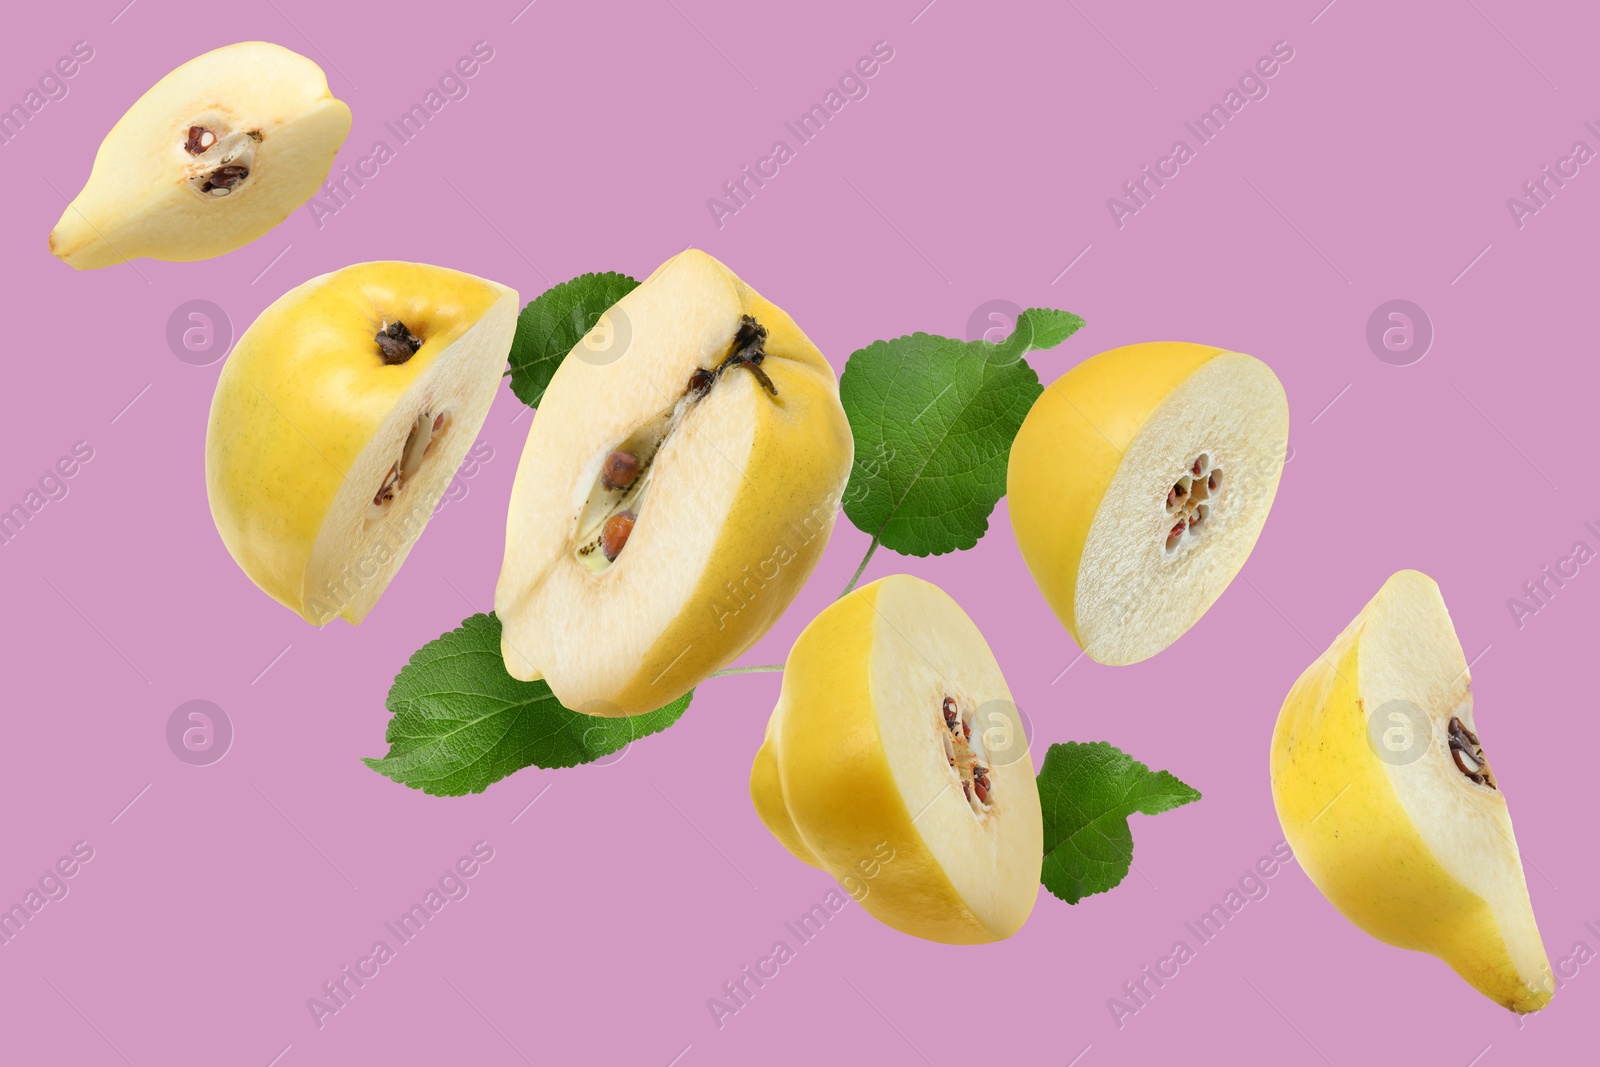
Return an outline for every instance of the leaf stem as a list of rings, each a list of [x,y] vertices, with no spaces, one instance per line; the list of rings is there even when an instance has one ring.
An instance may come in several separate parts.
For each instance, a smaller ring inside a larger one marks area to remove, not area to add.
[[[837,599],[841,599],[853,590],[863,575],[865,570],[880,544],[879,538],[874,535],[868,550],[854,574]]]
[[[716,677],[728,675],[779,672],[784,671],[784,664],[770,664],[753,666],[724,668],[713,672],[707,677]]]

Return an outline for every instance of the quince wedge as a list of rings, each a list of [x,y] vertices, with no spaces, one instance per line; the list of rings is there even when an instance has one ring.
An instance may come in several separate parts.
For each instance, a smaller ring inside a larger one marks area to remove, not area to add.
[[[1483,995],[1518,1013],[1537,1011],[1552,999],[1553,976],[1540,938],[1504,793],[1478,738],[1468,666],[1436,583],[1417,571],[1401,571],[1392,576],[1327,650],[1295,683],[1279,714],[1271,746],[1271,785],[1278,816],[1296,859],[1323,895],[1350,921],[1382,942],[1438,956]]]
[[[268,232],[316,193],[352,125],[349,107],[331,95],[324,72],[312,61],[279,45],[259,41],[234,44],[208,52],[171,71],[129,108],[101,143],[86,185],[65,210],[50,236],[51,252],[75,269],[100,268],[142,257],[183,262],[214,257],[243,246]]]
[[[649,712],[677,698],[754,644],[782,614],[814,568],[830,536],[854,452],[832,367],[793,321],[710,255],[691,249],[672,258],[612,307],[562,361],[542,397],[517,470],[507,520],[506,555],[494,598],[507,670],[521,680],[543,679],[566,708],[612,717]]]
[[[826,608],[802,631],[787,659],[779,698],[751,772],[750,795],[766,828],[796,857],[837,877],[870,914],[891,927],[927,940],[962,945],[1006,939],[1024,924],[1039,894],[1043,849],[1041,805],[1026,734],[1006,682],[982,634],[951,597],[927,581],[897,574],[860,587]]]
[[[280,297],[244,332],[222,369],[213,398],[206,437],[206,482],[211,512],[224,544],[245,573],[264,591],[317,626],[339,616],[358,624],[372,608],[408,554],[485,419],[505,367],[519,310],[516,290],[444,267],[402,262],[358,264],[311,279]]]
[[[1010,451],[1007,482],[1008,512],[1022,556],[1050,607],[1084,653],[1101,664],[1127,665],[1156,655],[1192,627],[1230,584],[1252,551],[1276,494],[1287,452],[1288,406],[1282,386],[1267,365],[1249,355],[1193,343],[1160,342],[1125,346],[1090,356],[1043,390],[1024,421]]]

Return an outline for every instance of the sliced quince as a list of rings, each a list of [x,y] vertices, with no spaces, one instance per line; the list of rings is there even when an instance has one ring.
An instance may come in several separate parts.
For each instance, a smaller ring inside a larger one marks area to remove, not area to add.
[[[1007,487],[1010,517],[1023,558],[1055,614],[1087,655],[1103,664],[1128,664],[1153,656],[1186,632],[1230,584],[1252,551],[1275,496],[1287,451],[1288,409],[1281,383],[1267,366],[1249,355],[1204,345],[1162,341],[1113,349],[1087,359],[1047,387],[1034,404],[1011,447]]]
[[[1271,750],[1271,783],[1279,818],[1297,860],[1325,897],[1356,925],[1381,941],[1438,956],[1483,995],[1519,1013],[1537,1011],[1551,1000],[1554,979],[1538,931],[1501,781],[1489,766],[1474,717],[1469,669],[1437,584],[1416,570],[1396,573],[1292,688],[1278,717]]]
[[[708,254],[692,249],[675,256],[601,317],[592,334],[613,339],[610,348],[580,341],[562,362],[542,397],[517,471],[507,522],[506,554],[495,597],[507,670],[519,679],[543,678],[564,706],[591,714],[616,716],[648,712],[675,699],[754,644],[780,616],[806,580],[829,539],[854,451],[832,367],[792,320]]]
[[[224,366],[213,398],[206,440],[206,480],[212,514],[226,547],[249,577],[270,595],[318,626],[339,615],[356,624],[366,616],[406,557],[483,423],[502,376],[517,318],[517,292],[505,286],[446,268],[400,261],[359,264],[312,279],[278,298],[244,333]]]
[[[86,185],[66,209],[50,236],[51,252],[76,269],[105,267],[138,257],[183,261],[212,258],[247,244],[275,227],[318,190],[351,126],[350,109],[330,93],[324,73],[313,61],[275,44],[246,41],[207,52],[170,72],[131,106],[102,142]]]
[[[799,859],[833,874],[879,921],[921,938],[948,943],[979,943],[1004,939],[1023,926],[1038,896],[1043,846],[1041,806],[1023,725],[1002,673],[981,633],[955,601],[933,584],[898,574],[857,589],[825,609],[800,634],[786,662],[780,697],[751,771],[751,794],[764,825]]]

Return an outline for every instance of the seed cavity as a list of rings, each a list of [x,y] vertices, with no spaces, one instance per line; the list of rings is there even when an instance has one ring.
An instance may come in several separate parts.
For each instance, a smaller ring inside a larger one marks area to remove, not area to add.
[[[189,127],[185,150],[192,155],[199,155],[213,146],[217,139],[214,133],[202,126],[197,125]]]
[[[225,165],[212,172],[201,187],[201,191],[214,196],[229,196],[249,175],[249,168],[238,165]]]
[[[741,316],[727,355],[713,368],[695,368],[681,393],[671,404],[634,429],[625,439],[610,446],[593,471],[594,482],[576,518],[572,544],[576,559],[594,574],[603,573],[617,560],[642,514],[650,490],[654,462],[665,444],[692,406],[707,396],[730,368],[743,367],[751,372],[768,395],[776,397],[778,389],[761,365],[764,361],[767,330],[749,315]],[[385,344],[380,332],[380,349]]]
[[[1168,557],[1173,557],[1184,544],[1192,542],[1210,518],[1224,484],[1224,474],[1220,466],[1214,466],[1209,452],[1202,452],[1194,460],[1187,470],[1174,481],[1166,494],[1165,511],[1170,524],[1165,535],[1164,549]]]
[[[972,741],[972,719],[975,707],[963,711],[959,702],[947,694],[942,701],[940,712],[943,728],[938,731],[943,750],[949,766],[960,782],[964,795],[975,814],[980,816],[991,809],[990,798],[994,790],[980,739],[976,746]]]
[[[1451,717],[1448,732],[1448,743],[1454,763],[1462,774],[1475,783],[1499,790],[1477,735],[1464,726],[1459,717]]]
[[[384,365],[401,365],[410,359],[420,348],[423,342],[401,321],[397,320],[391,323],[385,321],[374,338],[378,348],[380,357]]]
[[[410,481],[414,480],[427,457],[449,429],[451,420],[447,410],[436,413],[425,411],[418,416],[409,430],[398,459],[393,463],[373,498],[372,505],[381,515],[382,509],[396,498]],[[369,514],[369,519],[378,516]]]
[[[191,188],[203,198],[214,199],[235,195],[247,185],[254,169],[255,149],[264,136],[260,130],[230,131],[225,124],[211,118],[188,126],[182,144],[183,151],[193,159],[186,167],[186,179]]]

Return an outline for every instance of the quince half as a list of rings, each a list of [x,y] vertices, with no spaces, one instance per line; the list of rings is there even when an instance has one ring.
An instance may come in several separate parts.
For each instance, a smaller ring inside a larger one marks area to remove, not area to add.
[[[1162,341],[1114,348],[1085,360],[1046,388],[1033,405],[1011,448],[1007,484],[1009,514],[1025,563],[1055,614],[1086,654],[1102,664],[1123,665],[1146,659],[1167,647],[1198,621],[1232,581],[1252,551],[1273,502],[1287,453],[1288,409],[1283,388],[1269,367],[1251,356],[1206,345]]]
[[[779,698],[751,772],[751,795],[762,822],[794,856],[837,877],[870,914],[891,927],[931,941],[966,944],[1004,940],[1024,924],[1038,896],[1043,850],[1041,806],[1027,738],[1004,678],[982,634],[954,600],[936,586],[911,576],[894,575],[863,586],[830,605],[803,630],[788,656]]]
[[[243,42],[210,51],[174,69],[132,105],[101,143],[86,185],[65,210],[49,238],[52,253],[76,269],[100,268],[140,257],[183,262],[214,257],[243,246],[275,227],[319,189],[351,127],[349,107],[331,95],[324,72],[313,61],[273,43]]]
[[[1551,1000],[1554,979],[1538,931],[1504,793],[1480,743],[1474,718],[1469,669],[1437,584],[1419,571],[1401,571],[1392,577],[1291,689],[1277,720],[1271,748],[1271,783],[1277,813],[1298,862],[1325,897],[1356,925],[1381,941],[1438,956],[1483,995],[1518,1013],[1537,1011]]]
[[[566,708],[613,717],[649,712],[675,699],[754,644],[781,615],[814,568],[830,536],[854,452],[832,367],[787,314],[764,299],[713,257],[694,249],[676,255],[612,307],[562,361],[542,397],[516,473],[507,522],[506,555],[494,598],[507,670],[524,681],[542,677]]]
[[[483,423],[501,380],[519,313],[516,290],[448,268],[403,262],[357,264],[310,280],[277,299],[244,333],[222,369],[212,403],[206,439],[206,482],[212,515],[227,548],[247,575],[268,594],[318,626],[339,615],[356,624],[366,616],[408,554]]]

